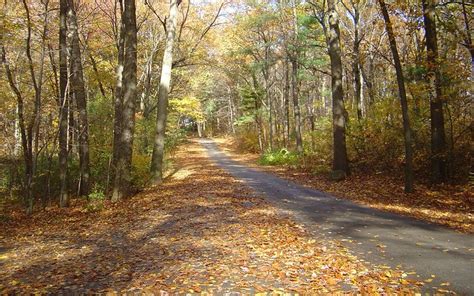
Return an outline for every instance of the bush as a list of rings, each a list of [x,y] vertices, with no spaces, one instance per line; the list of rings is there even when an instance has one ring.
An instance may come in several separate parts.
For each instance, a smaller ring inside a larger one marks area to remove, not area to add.
[[[137,153],[133,155],[132,165],[132,169],[131,173],[132,181],[133,186],[137,189],[145,188],[148,184],[151,177],[150,172],[150,155],[139,154]]]
[[[235,139],[235,143],[237,150],[243,152],[258,153],[260,152],[258,136],[257,132],[253,130],[241,127],[239,127],[237,135]]]
[[[259,162],[260,164],[265,165],[294,165],[298,164],[299,160],[299,158],[298,154],[289,151],[285,149],[282,149],[278,151],[270,151],[265,153],[260,157]]]
[[[87,212],[96,212],[102,210],[104,207],[104,202],[106,197],[103,191],[95,187],[93,191],[88,195],[87,199],[87,203],[84,207]]]
[[[166,136],[165,141],[165,152],[168,153],[172,153],[178,145],[179,146],[186,138],[186,130],[180,128],[180,129],[169,131]]]

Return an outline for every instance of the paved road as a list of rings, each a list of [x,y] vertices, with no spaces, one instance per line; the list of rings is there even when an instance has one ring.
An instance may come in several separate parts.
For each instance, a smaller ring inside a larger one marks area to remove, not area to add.
[[[267,198],[283,211],[289,212],[300,222],[306,225],[309,230],[316,235],[333,238],[340,239],[358,256],[376,264],[384,264],[394,267],[400,264],[405,271],[414,271],[423,279],[433,278],[433,281],[424,288],[426,292],[432,291],[433,287],[440,287],[441,282],[450,282],[450,287],[444,287],[465,295],[474,295],[474,235],[462,234],[441,226],[398,215],[380,211],[359,205],[346,200],[340,199],[319,191],[303,187],[293,182],[248,167],[241,163],[232,160],[222,152],[218,148],[212,140],[201,139],[200,143],[206,148],[209,155],[214,162],[235,177],[243,181],[258,191],[265,194]]]

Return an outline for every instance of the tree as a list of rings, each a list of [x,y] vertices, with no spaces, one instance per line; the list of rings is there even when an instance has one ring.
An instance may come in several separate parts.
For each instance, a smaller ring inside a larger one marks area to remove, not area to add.
[[[121,142],[122,132],[122,128],[123,98],[123,87],[124,53],[125,27],[125,17],[124,12],[123,1],[118,1],[119,5],[119,13],[121,18],[120,21],[118,37],[116,41],[117,53],[116,82],[114,92],[114,119],[113,142],[113,151],[112,162],[114,173],[114,175],[117,174],[120,156]]]
[[[69,104],[67,96],[68,71],[67,68],[67,24],[68,0],[60,0],[59,17],[60,24],[59,27],[59,87],[60,91],[59,96],[59,156],[60,191],[60,207],[69,207],[68,179],[68,142],[68,122]]]
[[[72,101],[76,103],[79,115],[78,134],[80,171],[79,194],[86,196],[89,194],[89,177],[90,173],[89,156],[89,129],[87,111],[87,103],[83,71],[80,45],[77,20],[73,0],[68,0],[68,28],[71,32],[71,52],[70,56],[71,88],[71,92],[73,97]]]
[[[378,0],[382,13],[389,41],[390,49],[392,53],[393,60],[396,73],[398,88],[402,112],[403,125],[405,145],[405,192],[409,193],[413,191],[413,157],[412,142],[411,129],[408,111],[408,106],[403,71],[398,52],[396,40],[386,5],[384,0]]]
[[[114,143],[118,147],[113,147],[117,150],[115,169],[114,183],[112,197],[112,201],[117,201],[130,194],[131,178],[131,172],[133,145],[135,114],[135,105],[137,98],[137,36],[136,13],[135,0],[125,0],[122,20],[124,33],[123,32],[124,40],[124,62],[122,80],[122,94],[120,118],[120,133],[118,143]]]
[[[180,3],[180,0],[170,0],[169,15],[166,26],[166,41],[165,50],[163,55],[163,59],[160,83],[159,87],[157,111],[156,131],[155,136],[151,164],[152,183],[158,184],[162,182],[163,174],[163,166],[164,148],[166,127],[166,123],[168,112],[168,97],[170,89],[172,64],[173,62],[173,46],[176,33],[177,17],[178,7]]]
[[[329,12],[328,13],[329,30],[328,35],[328,50],[331,62],[332,93],[333,119],[333,171],[341,171],[345,174],[349,174],[349,169],[346,146],[346,136],[345,132],[346,124],[344,101],[344,95],[342,85],[342,65],[340,41],[339,18],[335,8],[335,2],[332,0],[328,0],[327,3]]]
[[[39,70],[36,71],[33,55],[32,45],[33,25],[32,19],[30,13],[30,8],[26,0],[22,1],[26,16],[27,35],[25,41],[25,48],[27,60],[27,64],[34,93],[34,97],[33,110],[29,121],[26,123],[25,106],[25,99],[13,76],[13,72],[8,62],[5,47],[2,43],[2,63],[4,67],[10,87],[17,99],[17,106],[18,120],[21,136],[21,140],[23,151],[23,157],[25,165],[24,182],[24,198],[27,208],[27,214],[32,214],[34,204],[33,185],[36,172],[36,168],[39,151],[39,137],[41,117],[41,111],[44,69],[44,61],[46,53],[46,33],[48,29],[49,13],[48,9],[49,1],[43,2],[44,10],[43,29],[41,39],[41,48],[39,64]]]
[[[361,75],[360,54],[360,44],[362,40],[360,32],[360,10],[361,2],[352,0],[350,2],[351,7],[348,7],[343,1],[341,2],[344,6],[351,17],[353,21],[354,30],[353,51],[353,55],[352,72],[354,87],[354,97],[356,105],[357,113],[357,119],[360,120],[363,114],[362,89]]]
[[[426,57],[427,69],[427,74],[426,76],[429,87],[429,91],[431,126],[431,146],[432,154],[431,158],[432,170],[432,178],[434,183],[440,183],[446,180],[446,162],[445,158],[446,150],[446,146],[444,122],[442,91],[441,79],[441,75],[438,64],[438,54],[437,35],[435,13],[435,4],[433,0],[422,0],[423,11],[427,53]]]
[[[291,79],[292,85],[292,93],[294,108],[295,125],[296,145],[298,153],[303,153],[303,144],[301,128],[301,110],[299,105],[298,90],[298,34],[297,11],[296,12],[297,7],[296,0],[294,0],[292,9],[293,13],[293,43],[294,48],[292,52],[289,56],[291,61],[292,71]]]

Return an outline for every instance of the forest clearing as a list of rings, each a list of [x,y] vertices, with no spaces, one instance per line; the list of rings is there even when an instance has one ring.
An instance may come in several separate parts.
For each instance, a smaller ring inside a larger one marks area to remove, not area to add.
[[[407,1],[357,0],[3,0],[0,90],[0,294],[62,294],[117,293],[230,295],[343,294],[474,294],[474,212],[472,138],[473,134],[474,50],[474,4],[470,1],[429,0]]]

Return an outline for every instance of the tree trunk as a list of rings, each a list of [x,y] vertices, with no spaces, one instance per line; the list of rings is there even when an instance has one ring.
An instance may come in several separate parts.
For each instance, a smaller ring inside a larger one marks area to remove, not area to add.
[[[341,171],[349,175],[349,169],[346,146],[346,137],[345,133],[346,123],[342,83],[342,65],[340,43],[339,18],[335,9],[334,0],[328,0],[329,18],[329,36],[328,41],[331,64],[332,91],[333,121],[333,171]]]
[[[303,152],[303,147],[301,131],[301,109],[299,105],[298,90],[298,77],[297,79],[298,71],[298,67],[296,57],[292,61],[292,93],[294,109],[295,125],[296,146],[298,154]]]
[[[144,72],[144,84],[142,94],[141,93],[140,109],[142,112],[144,118],[149,118],[152,112],[152,108],[150,105],[150,94],[152,89],[153,67],[156,55],[158,51],[158,42],[154,43],[150,53],[147,59]]]
[[[363,117],[362,110],[362,104],[361,93],[362,89],[360,69],[360,51],[359,47],[360,43],[359,36],[359,11],[356,9],[354,13],[354,44],[353,42],[354,59],[352,67],[353,67],[354,91],[357,113],[357,117],[359,121]]]
[[[234,123],[234,109],[232,97],[232,93],[230,87],[228,90],[228,99],[229,115],[229,119],[230,131],[234,134],[236,133]]]
[[[33,59],[31,45],[33,25],[31,20],[29,7],[27,1],[23,0],[22,2],[25,10],[27,21],[26,54],[31,81],[34,92],[34,105],[30,120],[26,124],[25,116],[24,99],[19,89],[14,80],[13,74],[9,66],[4,45],[2,43],[2,60],[9,84],[17,99],[17,109],[18,119],[15,123],[16,128],[19,128],[19,132],[21,136],[21,145],[23,149],[23,157],[25,164],[25,174],[24,199],[27,209],[27,214],[32,214],[34,199],[33,192],[33,183],[39,151],[39,133],[41,118],[41,102],[44,67],[44,60],[46,53],[46,36],[48,28],[48,18],[49,14],[48,7],[49,1],[43,1],[44,10],[43,29],[41,40],[41,49],[38,78],[36,75],[35,66]]]
[[[43,80],[44,64],[46,41],[46,37],[48,21],[48,7],[49,1],[43,2],[44,8],[44,23],[42,39],[41,54],[39,66],[39,72],[38,77],[36,76],[35,65],[32,58],[31,42],[33,25],[32,24],[30,16],[30,11],[26,0],[23,0],[23,4],[25,9],[27,20],[27,26],[26,51],[33,89],[35,96],[33,113],[27,128],[28,156],[27,158],[28,164],[26,164],[28,173],[27,180],[27,214],[31,214],[33,210],[34,197],[33,196],[33,183],[36,172],[36,168],[39,151],[39,133],[41,118],[41,101]]]
[[[151,165],[152,182],[158,184],[162,182],[163,176],[163,169],[164,147],[165,141],[166,123],[168,112],[168,97],[170,89],[171,79],[174,40],[176,34],[177,16],[179,0],[170,0],[170,4],[169,17],[167,21],[166,32],[167,36],[165,49],[163,57],[162,69],[158,97],[156,129]]]
[[[360,79],[364,81],[367,88],[368,96],[369,96],[366,108],[365,108],[367,111],[368,106],[375,102],[375,93],[372,81],[370,80],[372,77],[367,75],[363,67],[362,66],[359,68],[361,73],[362,79]]]
[[[40,58],[39,71],[36,84],[35,91],[35,107],[33,127],[35,140],[33,167],[33,177],[36,173],[37,164],[39,153],[39,142],[40,138],[39,137],[41,120],[42,92],[43,85],[44,67],[44,62],[46,54],[46,44],[48,28],[49,4],[49,0],[41,2],[44,6],[43,21],[43,30],[41,38],[41,53]],[[32,199],[30,205],[28,209],[28,213],[31,213],[33,210],[33,201]],[[35,72],[34,74],[32,70],[32,75],[35,76]],[[36,81],[36,78],[32,79]]]
[[[78,113],[78,137],[79,151],[80,173],[79,194],[86,197],[89,193],[89,178],[90,174],[89,155],[88,122],[86,93],[85,89],[83,71],[79,38],[77,20],[74,8],[73,0],[68,0],[69,11],[68,16],[69,17],[68,28],[71,32],[71,57],[70,61],[71,67],[71,92],[77,105]]]
[[[135,114],[135,105],[137,98],[137,37],[136,14],[135,0],[124,0],[124,11],[122,21],[124,24],[124,61],[122,85],[123,96],[121,120],[121,132],[118,150],[118,157],[112,197],[112,201],[117,201],[130,194],[131,182],[131,174],[134,130]]]
[[[200,122],[195,123],[197,124],[198,137],[201,138],[203,137],[203,124],[204,123]]]
[[[285,139],[286,137],[285,144],[287,149],[290,142],[290,90],[289,71],[289,67],[288,58],[286,58],[285,61],[285,65],[284,69],[285,73],[284,94],[285,118],[285,126],[284,130],[285,134]]]
[[[441,78],[441,74],[437,63],[438,55],[437,36],[435,14],[435,4],[433,0],[422,0],[424,20],[427,55],[427,78],[429,86],[430,113],[431,117],[431,145],[432,155],[431,159],[432,169],[432,178],[434,183],[440,183],[446,180],[446,145],[444,121],[442,94]]]
[[[23,152],[23,158],[25,165],[24,181],[27,187],[32,173],[32,157],[30,154],[31,150],[28,143],[27,128],[25,123],[24,106],[24,100],[22,95],[15,83],[13,76],[6,58],[6,54],[4,46],[2,44],[2,61],[8,80],[10,86],[12,90],[15,94],[17,98],[17,106],[18,122],[20,131],[21,139],[21,144]],[[26,198],[27,202],[30,194],[31,196],[31,190],[26,187]]]
[[[268,109],[269,113],[269,147],[270,151],[273,151],[273,135],[274,137],[273,130],[273,115],[272,100],[270,92],[268,67],[264,72],[263,74],[264,78],[265,95],[267,100]]]
[[[474,45],[472,39],[471,31],[468,17],[469,13],[466,8],[466,5],[465,0],[462,0],[461,3],[462,7],[462,11],[465,28],[465,32],[464,37],[465,35],[464,41],[465,45],[467,48],[471,56],[471,81],[474,81]]]
[[[310,125],[311,135],[311,147],[312,151],[315,151],[315,121],[314,102],[314,97],[313,97],[310,92],[308,99],[308,105],[307,103],[308,112],[309,116],[308,117]]]
[[[123,94],[123,84],[124,52],[125,27],[123,6],[122,5],[122,1],[118,1],[120,5],[120,13],[121,17],[120,26],[119,36],[117,42],[117,51],[118,49],[117,57],[116,82],[114,94],[114,125],[113,146],[113,150],[112,163],[114,177],[117,172],[119,156],[120,152],[120,141],[122,133]]]
[[[60,0],[60,7],[59,48],[59,87],[60,91],[59,94],[59,142],[59,164],[60,186],[60,207],[69,207],[68,181],[68,177],[68,125],[69,101],[67,97],[67,85],[68,81],[67,64],[67,20],[68,4],[67,0]]]
[[[96,78],[101,94],[104,98],[107,96],[103,84],[98,68],[97,63],[90,50],[88,52],[89,58],[91,62],[92,68],[96,76]]]
[[[295,125],[296,147],[298,153],[303,153],[303,145],[301,127],[301,109],[299,105],[298,90],[298,54],[297,50],[298,36],[298,29],[296,7],[296,0],[294,0],[293,11],[293,40],[295,49],[293,50],[291,58],[292,70],[292,94],[294,107]]]
[[[378,0],[383,16],[392,54],[396,72],[399,94],[402,112],[404,134],[405,146],[405,192],[409,193],[413,191],[413,160],[412,141],[411,130],[408,111],[408,106],[404,81],[404,77],[398,51],[395,37],[390,19],[384,0]]]

